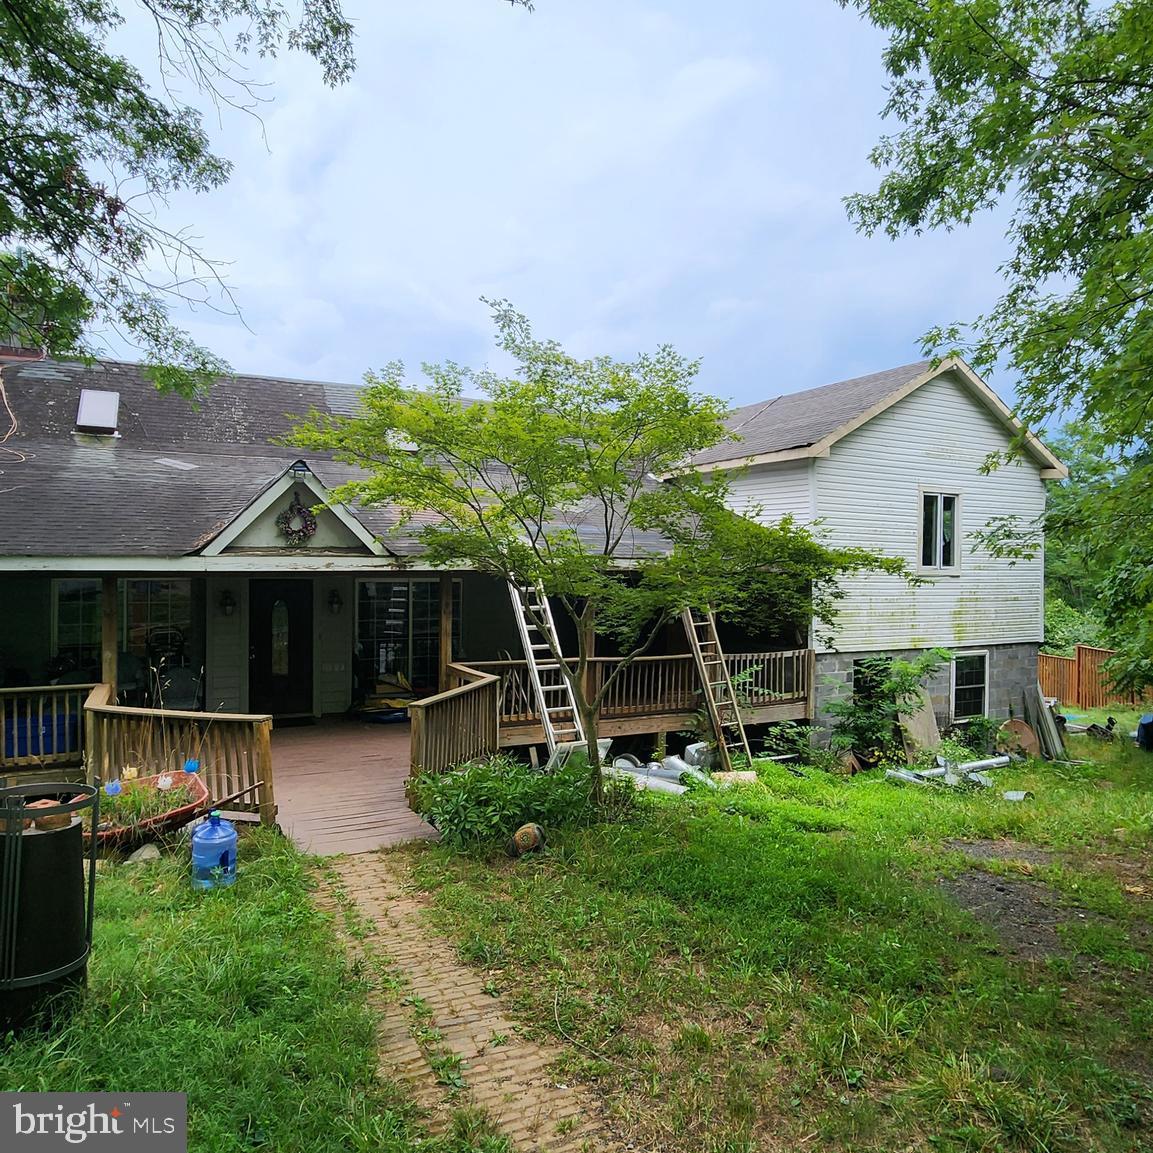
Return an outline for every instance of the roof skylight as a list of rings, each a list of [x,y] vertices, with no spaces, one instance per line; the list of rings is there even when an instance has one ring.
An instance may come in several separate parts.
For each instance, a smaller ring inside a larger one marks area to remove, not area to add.
[[[106,435],[117,435],[120,396],[118,392],[87,389],[81,389],[76,421],[76,431]]]

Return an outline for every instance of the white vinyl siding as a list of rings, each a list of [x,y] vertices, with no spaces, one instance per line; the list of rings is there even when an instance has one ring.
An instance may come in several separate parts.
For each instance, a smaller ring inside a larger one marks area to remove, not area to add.
[[[813,519],[812,460],[802,459],[780,464],[753,466],[744,471],[733,474],[729,479],[729,506],[744,516],[759,509],[758,519],[765,523],[775,523],[787,515],[791,515],[805,524]]]
[[[868,574],[846,580],[834,645],[818,645],[819,651],[851,652],[1039,642],[1042,638],[1042,557],[1012,565],[978,546],[971,536],[994,516],[1016,515],[1029,522],[1043,512],[1045,493],[1037,464],[1026,461],[1005,465],[984,476],[980,470],[989,453],[1007,447],[1008,433],[951,373],[926,384],[831,447],[830,457],[814,461],[815,509],[834,544],[869,546],[905,559],[914,571],[920,569],[923,522],[923,493],[949,494],[958,497],[957,567],[912,590],[900,578]]]
[[[206,579],[206,660],[204,706],[207,711],[246,712],[248,708],[248,578],[233,576],[213,576]],[[221,596],[227,590],[232,598],[234,607],[230,615],[221,610]]]
[[[352,659],[356,610],[355,601],[355,582],[351,576],[342,574],[316,580],[314,584],[314,711],[320,715],[346,712],[352,702]],[[340,596],[340,612],[334,613],[329,602],[334,591]]]

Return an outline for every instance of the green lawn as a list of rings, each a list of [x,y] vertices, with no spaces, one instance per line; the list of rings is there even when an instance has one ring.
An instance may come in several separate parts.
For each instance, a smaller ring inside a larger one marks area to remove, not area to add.
[[[260,1149],[314,1153],[345,1151],[455,1153],[503,1151],[505,1142],[463,1136],[426,1140],[402,1092],[376,1078],[375,1022],[367,1005],[365,977],[351,972],[326,920],[312,905],[308,862],[278,835],[257,830],[241,840],[241,876],[233,889],[195,893],[188,883],[187,849],[147,866],[116,865],[101,871],[97,886],[97,921],[88,995],[71,1023],[54,1033],[0,1038],[0,1085],[11,1091],[185,1091],[189,1094],[189,1150],[219,1153]]]
[[[417,876],[433,897],[440,922],[469,962],[490,971],[529,1025],[568,1043],[573,1075],[588,1077],[603,1091],[622,1133],[643,1147],[667,1150],[1135,1150],[1153,1147],[1153,912],[1153,759],[1122,741],[1103,746],[1072,740],[1072,755],[1097,758],[1091,765],[1044,765],[997,771],[998,789],[965,794],[891,785],[872,773],[849,780],[813,771],[802,781],[771,764],[760,765],[763,785],[694,800],[649,800],[634,820],[553,836],[547,853],[513,862],[498,855],[460,857],[437,845],[410,850]],[[949,841],[981,840],[1003,855],[1016,841],[1043,848],[1025,860],[970,861]],[[1036,798],[1019,805],[1001,800],[1001,790],[1032,790]],[[990,897],[996,930],[969,911]],[[1117,714],[1126,733],[1134,717]]]

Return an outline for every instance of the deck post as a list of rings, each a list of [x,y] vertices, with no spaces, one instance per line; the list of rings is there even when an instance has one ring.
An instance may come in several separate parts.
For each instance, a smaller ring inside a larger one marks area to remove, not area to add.
[[[258,793],[259,820],[261,824],[269,827],[275,824],[277,809],[274,797],[271,739],[272,721],[265,719],[255,723],[254,728],[258,778],[262,783]]]
[[[118,585],[117,577],[111,573],[103,576],[102,587],[101,612],[101,682],[112,686],[112,700],[116,699],[118,683],[119,622]]]
[[[453,579],[450,573],[441,573],[439,583],[439,690],[443,692],[451,688],[449,665],[453,659],[452,647],[453,602]]]

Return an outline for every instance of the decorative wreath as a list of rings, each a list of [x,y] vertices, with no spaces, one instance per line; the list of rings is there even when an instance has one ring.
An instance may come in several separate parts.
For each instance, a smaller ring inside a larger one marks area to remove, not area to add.
[[[317,518],[310,509],[301,504],[298,494],[294,493],[290,505],[276,517],[276,526],[291,546],[299,546],[308,542],[317,531]]]

